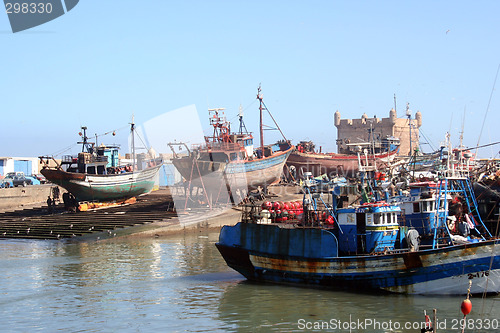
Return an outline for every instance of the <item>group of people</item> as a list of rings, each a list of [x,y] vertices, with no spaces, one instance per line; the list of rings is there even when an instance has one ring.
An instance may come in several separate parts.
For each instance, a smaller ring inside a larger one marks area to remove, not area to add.
[[[60,201],[59,200],[60,191],[58,186],[55,186],[51,188],[51,191],[52,197],[49,195],[46,202],[47,204],[48,213],[52,214],[54,211],[56,205],[56,201]]]
[[[118,174],[122,173],[131,172],[133,171],[133,169],[131,165],[126,165],[128,166],[116,167],[111,167],[107,168],[107,173],[110,174]]]
[[[468,212],[467,206],[465,206],[463,202],[463,198],[457,196],[451,201],[449,209],[448,223],[448,227],[450,231],[454,234],[458,234],[466,237],[470,234],[471,230],[475,228],[475,223],[473,215]]]

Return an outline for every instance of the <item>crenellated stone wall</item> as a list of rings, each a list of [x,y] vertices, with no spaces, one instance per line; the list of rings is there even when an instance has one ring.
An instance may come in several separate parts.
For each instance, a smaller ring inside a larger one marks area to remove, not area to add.
[[[381,139],[392,136],[400,139],[400,146],[399,155],[410,155],[410,141],[412,151],[419,146],[419,128],[422,124],[422,116],[420,111],[416,112],[415,119],[401,118],[397,118],[396,110],[392,109],[389,113],[389,117],[380,119],[375,116],[371,119],[364,113],[360,119],[342,119],[339,110],[334,113],[334,123],[337,128],[337,144],[339,153],[346,153],[348,149],[346,143],[354,143],[369,142],[370,138],[370,131],[373,131],[374,136]]]

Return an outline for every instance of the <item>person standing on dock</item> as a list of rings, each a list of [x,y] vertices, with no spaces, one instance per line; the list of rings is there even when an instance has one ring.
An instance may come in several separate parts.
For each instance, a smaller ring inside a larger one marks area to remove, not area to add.
[[[50,196],[48,196],[47,201],[46,200],[47,204],[48,213],[51,214],[53,213],[53,201]]]

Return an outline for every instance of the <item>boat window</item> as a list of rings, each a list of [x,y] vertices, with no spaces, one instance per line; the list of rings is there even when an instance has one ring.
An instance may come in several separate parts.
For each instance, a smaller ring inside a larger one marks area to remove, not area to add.
[[[375,224],[380,224],[381,222],[381,218],[380,214],[373,214],[374,225]]]
[[[96,170],[95,166],[90,166],[88,167],[87,168],[87,173],[90,174],[96,174]]]
[[[431,206],[430,210],[433,211],[435,210],[435,202],[431,201],[433,202],[430,202],[430,206]]]
[[[415,202],[414,204],[413,202],[413,212],[416,213],[420,212],[420,209],[419,202]]]
[[[237,160],[237,153],[231,153],[230,156],[230,160],[232,161]]]

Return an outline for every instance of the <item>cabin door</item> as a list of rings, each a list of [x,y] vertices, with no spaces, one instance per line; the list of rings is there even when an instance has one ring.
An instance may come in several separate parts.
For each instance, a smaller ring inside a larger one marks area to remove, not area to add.
[[[356,213],[357,236],[357,253],[366,253],[366,214],[364,213]]]

